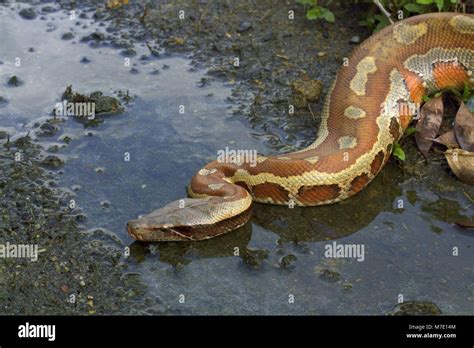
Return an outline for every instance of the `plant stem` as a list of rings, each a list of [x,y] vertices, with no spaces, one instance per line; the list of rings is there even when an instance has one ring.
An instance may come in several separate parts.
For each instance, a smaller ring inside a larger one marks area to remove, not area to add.
[[[374,3],[388,19],[392,25],[394,22],[391,17],[391,15],[383,6],[380,2],[380,0],[373,0]]]

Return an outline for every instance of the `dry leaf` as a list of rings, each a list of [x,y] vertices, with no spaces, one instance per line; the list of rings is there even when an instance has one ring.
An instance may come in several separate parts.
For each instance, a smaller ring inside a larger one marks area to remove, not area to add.
[[[474,152],[474,115],[472,114],[464,103],[461,103],[460,107],[456,115],[454,126],[454,131],[458,142],[461,148],[467,151]]]
[[[442,121],[443,117],[443,103],[442,96],[439,96],[432,99],[425,103],[421,109],[420,118],[416,125],[417,132],[415,134],[415,138],[419,149],[422,154],[426,157],[432,145],[433,141],[432,139],[436,137],[438,131]]]
[[[459,148],[460,146],[457,140],[453,129],[449,131],[436,138],[431,140],[444,145],[449,148]]]
[[[462,181],[471,185],[474,185],[474,152],[470,152],[460,149],[449,149],[445,152],[445,156],[451,169],[456,176]]]

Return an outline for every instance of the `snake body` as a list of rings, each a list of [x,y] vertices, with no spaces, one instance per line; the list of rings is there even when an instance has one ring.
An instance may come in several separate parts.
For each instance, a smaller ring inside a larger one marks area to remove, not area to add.
[[[334,203],[350,197],[363,189],[380,171],[391,155],[394,143],[399,139],[411,121],[415,107],[421,103],[424,96],[446,88],[462,89],[464,85],[473,83],[472,72],[474,68],[474,15],[453,13],[437,13],[413,17],[396,23],[371,36],[355,49],[342,66],[326,97],[316,141],[303,150],[274,157],[258,156],[255,163],[213,161],[200,170],[192,179],[188,189],[189,198],[173,202],[149,214],[128,223],[129,235],[140,241],[191,241],[211,238],[235,229],[247,222],[250,217],[252,201],[281,205],[310,206]]]

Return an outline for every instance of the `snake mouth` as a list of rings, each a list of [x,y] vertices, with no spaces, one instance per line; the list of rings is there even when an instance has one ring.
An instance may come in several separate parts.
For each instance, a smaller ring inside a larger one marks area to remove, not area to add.
[[[146,219],[135,219],[137,220],[132,220],[127,223],[127,230],[130,236],[138,241],[147,242],[176,241],[193,241],[196,239],[192,236],[194,228],[190,226],[156,225],[152,226],[147,223]]]

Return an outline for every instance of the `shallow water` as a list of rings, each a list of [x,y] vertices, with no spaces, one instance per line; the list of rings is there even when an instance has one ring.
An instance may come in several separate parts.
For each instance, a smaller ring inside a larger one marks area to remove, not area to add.
[[[186,57],[138,60],[142,54],[150,54],[145,46],[136,45],[137,56],[132,59],[139,73],[132,74],[119,51],[108,47],[91,48],[79,41],[82,36],[103,28],[82,19],[78,25],[59,12],[45,16],[47,20],[24,20],[7,7],[0,7],[0,30],[8,35],[0,43],[0,69],[1,95],[9,102],[0,109],[2,116],[1,125],[18,134],[34,130],[37,122],[49,114],[67,86],[72,84],[75,91],[89,93],[99,89],[108,95],[117,90],[128,91],[135,98],[120,115],[104,116],[105,122],[96,127],[87,128],[72,119],[67,119],[56,136],[39,139],[46,148],[54,144],[64,145],[57,154],[66,161],[58,175],[59,185],[74,192],[77,204],[87,216],[84,226],[90,231],[100,228],[121,248],[130,247],[129,275],[138,274],[147,288],[147,294],[155,300],[149,307],[148,313],[213,314],[383,314],[393,309],[402,294],[404,301],[432,301],[446,314],[474,314],[473,233],[455,228],[451,222],[460,217],[473,215],[472,204],[463,192],[474,196],[471,188],[458,182],[437,164],[419,170],[430,174],[428,180],[406,175],[393,164],[389,164],[374,182],[360,194],[340,204],[311,208],[293,208],[256,205],[251,222],[236,231],[208,241],[196,243],[172,243],[145,245],[133,242],[126,233],[125,225],[128,220],[160,207],[169,201],[184,197],[186,183],[198,169],[215,157],[218,150],[227,147],[254,149],[262,153],[275,152],[253,133],[246,120],[231,116],[234,106],[227,99],[231,94],[231,85],[213,80],[201,87],[202,79],[207,77],[204,71],[195,71]],[[325,257],[325,247],[335,241],[341,244],[357,244],[365,248],[364,259]],[[17,74],[25,83],[19,87],[5,87],[6,79]],[[72,28],[77,38],[67,41],[59,38]],[[22,57],[22,67],[14,67],[14,57]],[[85,55],[92,61],[86,65],[79,62]],[[66,134],[72,139],[67,145],[61,140]],[[179,114],[179,105],[185,105],[185,114]],[[48,32],[48,23],[53,23],[56,29]],[[458,248],[458,256],[453,256],[453,247]],[[126,153],[130,153],[130,161],[125,161]]]

